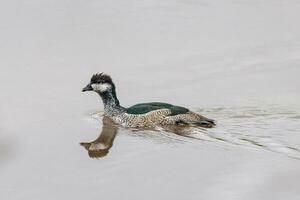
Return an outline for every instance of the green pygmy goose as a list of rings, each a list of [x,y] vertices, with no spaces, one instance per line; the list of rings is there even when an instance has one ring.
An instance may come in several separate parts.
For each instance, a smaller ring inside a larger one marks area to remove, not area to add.
[[[192,125],[209,128],[213,127],[215,124],[214,120],[205,117],[193,112],[186,108],[166,103],[159,102],[143,103],[137,104],[127,108],[121,106],[116,94],[116,89],[114,84],[110,76],[102,73],[93,75],[90,82],[82,91],[93,91],[99,94],[102,99],[104,106],[104,115],[112,119],[116,123],[125,127],[151,127],[169,125]]]

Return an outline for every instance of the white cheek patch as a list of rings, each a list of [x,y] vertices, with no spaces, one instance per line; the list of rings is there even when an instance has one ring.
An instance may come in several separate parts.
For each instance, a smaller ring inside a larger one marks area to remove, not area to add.
[[[94,90],[97,91],[104,92],[110,89],[111,89],[111,85],[106,83],[102,84],[93,84],[91,85]]]

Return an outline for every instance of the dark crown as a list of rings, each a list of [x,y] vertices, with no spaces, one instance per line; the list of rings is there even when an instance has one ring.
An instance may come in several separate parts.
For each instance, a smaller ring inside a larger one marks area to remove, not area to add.
[[[110,76],[102,73],[98,74],[94,74],[91,79],[91,83],[108,83],[113,84],[112,80]]]

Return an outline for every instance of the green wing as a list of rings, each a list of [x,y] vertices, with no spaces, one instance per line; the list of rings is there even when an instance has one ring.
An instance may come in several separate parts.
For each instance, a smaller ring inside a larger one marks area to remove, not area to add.
[[[189,111],[188,109],[183,107],[177,106],[170,104],[159,102],[152,102],[150,103],[143,103],[134,105],[128,108],[127,109],[127,113],[132,114],[144,114],[154,110],[165,109],[170,109],[171,111],[171,116],[177,115],[180,114],[184,114],[188,112]]]

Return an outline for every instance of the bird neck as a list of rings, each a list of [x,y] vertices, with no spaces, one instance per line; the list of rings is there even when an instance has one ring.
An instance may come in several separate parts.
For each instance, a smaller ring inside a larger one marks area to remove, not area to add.
[[[114,114],[122,112],[124,109],[120,104],[116,94],[115,87],[113,87],[112,90],[106,92],[98,93],[102,99],[104,106],[104,110],[106,114]]]

